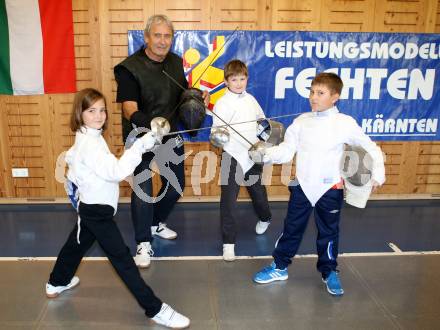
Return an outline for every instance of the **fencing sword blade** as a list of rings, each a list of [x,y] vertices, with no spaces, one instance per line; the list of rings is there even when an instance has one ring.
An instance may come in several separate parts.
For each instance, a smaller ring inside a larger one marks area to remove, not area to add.
[[[218,128],[222,128],[230,126],[248,123],[256,122],[261,119],[265,119],[269,120],[288,117],[295,116],[302,114],[302,112],[298,113],[288,114],[276,116],[271,117],[261,118],[258,119],[245,121],[230,123],[224,125],[214,126],[203,127],[195,129],[190,129],[171,132],[168,133],[163,135],[164,136],[179,134],[183,133],[187,133],[196,131],[200,131],[214,128],[214,127]]]

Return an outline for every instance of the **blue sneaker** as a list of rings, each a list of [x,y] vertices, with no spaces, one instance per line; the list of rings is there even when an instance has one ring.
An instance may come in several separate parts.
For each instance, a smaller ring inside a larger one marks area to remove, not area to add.
[[[263,284],[268,283],[275,281],[280,281],[287,280],[288,278],[287,268],[281,269],[277,269],[274,261],[270,265],[264,268],[259,272],[255,274],[253,280],[257,283]]]
[[[322,280],[326,285],[327,291],[332,295],[336,296],[340,296],[344,294],[344,291],[341,285],[338,274],[336,271],[331,271],[331,272],[327,278]]]

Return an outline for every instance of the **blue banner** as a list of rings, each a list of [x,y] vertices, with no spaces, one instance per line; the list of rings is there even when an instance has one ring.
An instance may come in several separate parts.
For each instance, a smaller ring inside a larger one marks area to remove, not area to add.
[[[362,33],[297,32],[277,31],[176,31],[172,51],[183,57],[186,75],[190,85],[211,92],[211,107],[224,92],[223,73],[224,64],[233,59],[239,59],[248,65],[249,73],[248,92],[255,96],[268,117],[292,114],[292,116],[276,119],[287,127],[299,113],[310,111],[308,98],[311,81],[316,74],[324,71],[337,73],[342,79],[344,86],[338,106],[340,111],[354,117],[367,134],[374,140],[426,140],[430,141],[439,140],[438,122],[440,115],[439,81],[435,76],[440,67],[440,34]],[[129,55],[144,45],[143,31],[129,31]],[[197,140],[206,140],[209,132],[197,135]],[[205,126],[210,125],[212,119],[208,117]]]

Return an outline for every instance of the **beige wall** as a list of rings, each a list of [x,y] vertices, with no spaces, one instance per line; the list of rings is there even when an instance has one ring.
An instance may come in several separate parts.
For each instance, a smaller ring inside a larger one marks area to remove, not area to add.
[[[117,155],[124,149],[121,137],[120,108],[114,103],[116,86],[113,75],[113,66],[127,56],[127,29],[143,29],[146,18],[152,14],[163,13],[169,16],[174,22],[176,29],[214,29],[233,30],[237,27],[244,30],[279,30],[404,32],[440,33],[440,1],[430,0],[393,1],[379,0],[215,0],[183,0],[179,1],[163,0],[73,0],[73,9],[77,88],[94,87],[101,89],[108,98],[110,113],[110,127],[106,134],[107,141]],[[53,94],[38,96],[0,96],[0,197],[44,198],[65,196],[63,188],[54,178],[55,163],[58,155],[72,144],[74,138],[68,128],[68,120],[73,94]],[[379,194],[440,194],[440,142],[389,142],[380,144],[386,154],[387,183],[380,189]],[[194,196],[190,178],[191,171],[199,172],[192,164],[195,153],[200,150],[218,151],[207,143],[192,143],[187,148],[195,150],[185,163],[187,182],[184,196]],[[281,181],[281,171],[289,171],[293,168],[274,166],[272,184],[268,188],[270,196],[287,195],[287,190]],[[211,182],[201,185],[202,196],[219,196],[217,180]],[[10,170],[15,167],[29,167],[30,178],[12,178]],[[218,169],[204,165],[201,172],[209,171],[218,178]],[[128,196],[129,190],[127,183],[122,183],[122,196]]]

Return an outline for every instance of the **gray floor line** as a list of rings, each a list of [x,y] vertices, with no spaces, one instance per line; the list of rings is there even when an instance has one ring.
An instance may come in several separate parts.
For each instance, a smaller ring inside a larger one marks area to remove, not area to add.
[[[361,273],[356,268],[356,267],[348,261],[345,261],[346,265],[350,270],[354,276],[358,279],[360,283],[365,289],[370,298],[372,299],[378,308],[382,311],[384,316],[392,323],[395,328],[400,330],[404,329],[401,324],[397,321],[397,317],[390,311],[388,309],[385,305],[377,295],[372,287],[368,283]]]

